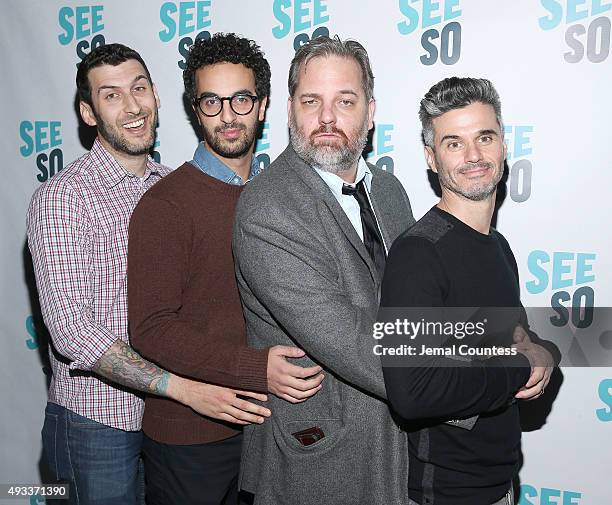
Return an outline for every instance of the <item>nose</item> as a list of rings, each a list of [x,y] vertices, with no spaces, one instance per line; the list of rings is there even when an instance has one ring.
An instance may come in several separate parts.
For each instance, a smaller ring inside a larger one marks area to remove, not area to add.
[[[465,162],[476,163],[482,160],[482,156],[480,148],[475,142],[469,142],[466,147],[465,156]]]
[[[131,93],[126,93],[124,101],[124,107],[127,112],[136,115],[141,112],[141,107],[138,101]]]
[[[336,124],[336,116],[335,111],[332,104],[327,103],[323,103],[320,109],[319,114],[319,121],[321,125]]]
[[[230,124],[235,121],[237,116],[232,109],[230,105],[230,101],[229,100],[222,102],[223,106],[220,115],[220,120],[226,124]]]

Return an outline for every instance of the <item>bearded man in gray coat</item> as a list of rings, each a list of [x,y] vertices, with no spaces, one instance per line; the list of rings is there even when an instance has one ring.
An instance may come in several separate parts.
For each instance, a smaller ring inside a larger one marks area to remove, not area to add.
[[[305,402],[294,404],[284,401],[283,396],[297,397],[301,391],[290,387],[268,402],[273,415],[264,424],[245,428],[240,488],[254,495],[255,504],[398,505],[407,504],[407,437],[392,420],[388,407],[379,357],[373,353],[372,327],[377,315],[381,277],[388,248],[396,237],[414,222],[408,197],[396,177],[365,162],[361,156],[374,116],[373,77],[366,51],[358,42],[320,37],[298,49],[290,67],[288,111],[291,143],[269,168],[247,186],[238,205],[233,241],[237,275],[246,318],[249,343],[257,348],[278,345],[297,345],[308,353],[297,362],[305,366],[320,364],[325,374],[321,390]]]

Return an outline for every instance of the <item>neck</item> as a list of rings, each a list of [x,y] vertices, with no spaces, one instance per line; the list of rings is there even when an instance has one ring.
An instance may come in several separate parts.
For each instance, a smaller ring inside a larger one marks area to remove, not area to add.
[[[227,158],[220,155],[213,150],[209,148],[208,144],[204,143],[205,149],[241,177],[242,180],[246,182],[249,178],[251,171],[251,165],[253,153],[253,149],[250,149],[247,153],[240,157],[234,158]]]
[[[147,154],[137,155],[133,155],[117,150],[110,145],[102,136],[98,135],[98,139],[101,144],[124,169],[138,177],[143,177],[145,173],[147,164]]]
[[[437,204],[439,208],[447,212],[482,234],[488,235],[490,230],[490,225],[495,206],[495,201],[496,191],[484,200],[480,201],[473,201],[461,196],[443,189],[441,201]]]
[[[343,170],[336,172],[335,173],[345,182],[349,184],[351,184],[355,183],[356,176],[357,172],[357,163],[355,163],[351,168],[347,170]]]

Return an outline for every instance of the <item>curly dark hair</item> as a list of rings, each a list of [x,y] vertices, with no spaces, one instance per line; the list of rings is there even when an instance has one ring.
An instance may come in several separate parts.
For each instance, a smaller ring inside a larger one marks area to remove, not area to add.
[[[228,63],[241,64],[254,71],[256,94],[261,98],[269,96],[270,90],[270,79],[271,75],[269,63],[265,58],[262,50],[255,41],[240,37],[233,33],[214,33],[210,39],[197,39],[190,49],[186,61],[186,67],[183,73],[185,91],[190,101],[194,101],[196,97],[196,89],[195,74],[197,70],[205,66],[220,63]]]
[[[78,66],[76,78],[76,83],[79,99],[94,108],[91,97],[91,87],[88,78],[90,70],[103,65],[107,65],[116,66],[131,59],[140,62],[144,69],[149,82],[152,84],[152,80],[148,69],[144,61],[138,52],[127,46],[117,43],[113,43],[97,47],[85,56]]]

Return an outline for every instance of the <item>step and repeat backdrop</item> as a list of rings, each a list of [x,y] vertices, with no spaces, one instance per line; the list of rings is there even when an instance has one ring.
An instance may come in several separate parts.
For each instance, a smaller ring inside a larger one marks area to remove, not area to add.
[[[25,235],[25,214],[32,192],[91,146],[92,133],[78,122],[74,79],[79,60],[95,46],[118,41],[137,49],[147,63],[161,98],[160,121],[154,156],[173,168],[191,157],[198,139],[183,97],[182,71],[186,52],[194,40],[218,32],[234,32],[256,40],[264,50],[272,67],[272,94],[256,156],[265,167],[287,144],[286,100],[288,66],[297,47],[322,34],[359,40],[369,51],[375,76],[376,118],[367,160],[393,173],[401,180],[411,199],[416,218],[438,201],[423,156],[417,112],[420,98],[437,80],[454,75],[490,78],[502,97],[507,147],[507,178],[500,190],[496,227],[508,238],[518,260],[524,305],[554,309],[559,323],[573,333],[588,322],[593,307],[612,306],[612,251],[611,244],[612,136],[610,132],[612,71],[611,40],[612,0],[208,0],[186,1],[140,0],[57,1],[53,0],[4,0],[0,20],[2,68],[1,151],[4,156],[0,189],[0,253],[2,289],[0,301],[0,377],[2,389],[0,483],[38,483],[45,477],[40,438],[47,387],[46,334],[40,316]],[[612,368],[566,366],[555,376],[543,399],[522,406],[524,433],[519,499],[521,505],[612,505]],[[612,349],[612,338],[601,336],[602,353]],[[44,503],[43,498],[32,498],[22,503]],[[535,330],[546,337],[546,326]]]

